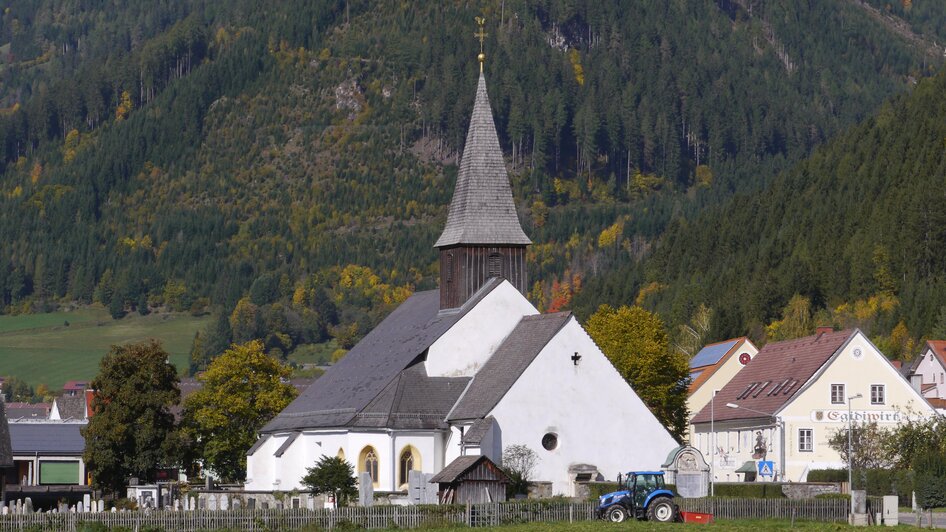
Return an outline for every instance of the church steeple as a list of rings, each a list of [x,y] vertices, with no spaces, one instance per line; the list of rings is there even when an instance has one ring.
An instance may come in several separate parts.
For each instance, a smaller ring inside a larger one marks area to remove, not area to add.
[[[491,277],[505,277],[525,295],[528,288],[527,273],[525,269],[525,247],[532,243],[521,228],[492,115],[486,88],[485,77],[481,69],[473,111],[453,197],[450,205],[445,229],[435,245],[440,251],[440,285],[442,309],[459,307]],[[482,51],[479,58],[482,67]]]

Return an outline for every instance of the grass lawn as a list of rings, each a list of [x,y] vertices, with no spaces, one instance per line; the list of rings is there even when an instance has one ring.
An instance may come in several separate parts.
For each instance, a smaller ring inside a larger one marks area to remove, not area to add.
[[[602,521],[597,521],[573,523],[536,523],[483,528],[477,530],[493,530],[505,532],[527,532],[536,531],[563,532],[632,531],[655,530],[701,530],[705,529],[714,530],[730,530],[752,532],[775,530],[835,531],[842,530],[863,530],[863,527],[853,527],[846,524],[824,523],[818,523],[802,521],[796,521],[793,528],[791,521],[787,520],[738,520],[736,521],[721,521],[708,525],[672,523],[667,524],[636,521],[615,524]],[[425,529],[428,530],[471,530],[465,526],[439,529]]]
[[[135,342],[153,338],[159,340],[171,356],[170,360],[180,371],[187,368],[189,353],[195,332],[210,323],[210,316],[196,317],[186,314],[154,314],[143,316],[133,313],[120,320],[112,320],[106,310],[92,307],[70,312],[12,316],[0,316],[0,375],[19,377],[34,385],[45,383],[52,389],[60,388],[68,379],[92,379],[97,373],[100,359],[109,349],[111,345]]]
[[[338,347],[336,340],[332,339],[327,342],[319,344],[306,344],[298,347],[289,353],[287,360],[300,364],[306,364],[327,365],[330,363],[332,354]]]

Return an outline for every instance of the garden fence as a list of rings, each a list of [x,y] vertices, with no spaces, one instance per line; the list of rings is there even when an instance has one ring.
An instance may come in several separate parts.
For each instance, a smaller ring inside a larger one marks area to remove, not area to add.
[[[76,532],[95,522],[110,528],[121,527],[133,530],[158,529],[174,532],[218,530],[251,531],[275,531],[313,528],[330,530],[354,525],[368,529],[428,527],[462,525],[475,527],[517,523],[586,521],[594,519],[596,502],[516,502],[444,506],[382,506],[311,510],[301,509],[162,511],[109,512],[95,513],[41,513],[0,515],[0,531],[55,531]],[[682,511],[713,513],[717,519],[791,519],[832,522],[847,521],[849,501],[844,499],[798,499],[701,498],[676,500]]]

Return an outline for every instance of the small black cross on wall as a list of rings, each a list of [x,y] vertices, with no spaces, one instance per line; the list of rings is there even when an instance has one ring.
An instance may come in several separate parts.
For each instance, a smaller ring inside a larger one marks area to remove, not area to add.
[[[582,357],[576,352],[570,357],[576,367],[579,363]]]

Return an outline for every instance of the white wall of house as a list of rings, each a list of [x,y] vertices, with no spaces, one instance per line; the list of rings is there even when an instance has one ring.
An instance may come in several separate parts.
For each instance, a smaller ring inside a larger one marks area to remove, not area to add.
[[[514,444],[526,445],[537,453],[539,459],[532,479],[539,481],[551,481],[554,494],[574,495],[574,484],[568,473],[569,466],[577,464],[593,464],[606,479],[615,479],[618,473],[633,470],[657,470],[671,450],[678,445],[624,380],[575,319],[571,319],[539,354],[490,414],[496,418],[504,448]],[[543,436],[548,433],[557,434],[558,446],[548,451],[542,445]],[[582,358],[576,366],[571,358],[576,351]]]
[[[860,393],[864,396],[851,402],[854,423],[864,419],[877,421],[879,426],[892,428],[905,419],[908,412],[921,416],[931,415],[935,412],[870,341],[859,330],[841,350],[839,354],[801,388],[797,396],[776,413],[781,426],[770,419],[741,420],[715,423],[715,439],[708,423],[691,426],[691,443],[701,451],[708,461],[713,460],[714,478],[718,481],[738,481],[743,477],[734,470],[753,458],[756,437],[761,436],[767,448],[765,460],[773,462],[778,476],[782,475],[782,445],[784,437],[784,480],[796,482],[805,481],[811,469],[846,468],[839,454],[829,447],[828,441],[835,432],[847,429],[847,397]],[[872,386],[883,386],[883,404],[872,404],[871,396]],[[832,404],[832,385],[844,385],[834,396],[843,396],[844,400]],[[806,444],[810,433],[811,445]]]
[[[928,348],[923,351],[922,358],[916,368],[914,374],[922,376],[922,384],[936,384],[935,388],[923,394],[927,398],[946,398],[946,370],[937,356]]]
[[[460,376],[472,376],[483,365],[515,327],[523,316],[537,314],[535,307],[507,281],[503,281],[470,310],[429,348],[426,363],[426,369],[430,377],[443,376],[453,377]]]
[[[860,393],[864,397],[851,401],[854,422],[864,419],[878,422],[879,427],[894,427],[904,420],[908,412],[925,417],[935,412],[890,363],[886,358],[859,330],[832,363],[819,374],[779,413],[785,424],[786,454],[786,469],[789,481],[806,481],[808,470],[827,467],[845,467],[839,455],[826,444],[836,430],[847,430],[847,397]],[[811,430],[813,442],[812,451],[800,450],[799,430]],[[844,402],[833,404],[831,400],[831,384],[844,385]],[[883,386],[883,402],[872,401],[872,389],[876,386]]]

